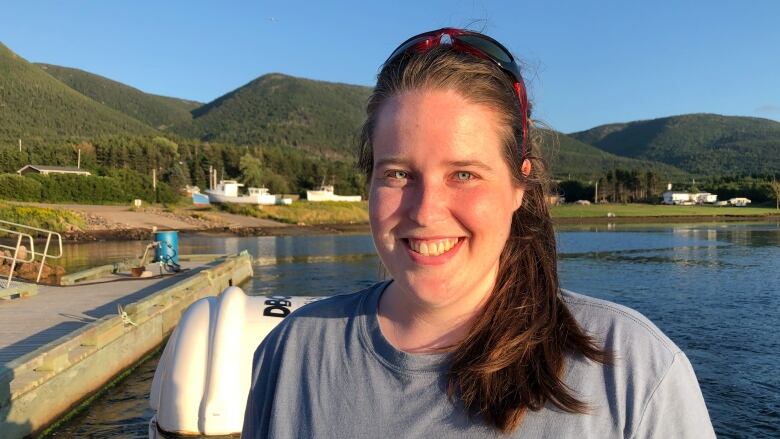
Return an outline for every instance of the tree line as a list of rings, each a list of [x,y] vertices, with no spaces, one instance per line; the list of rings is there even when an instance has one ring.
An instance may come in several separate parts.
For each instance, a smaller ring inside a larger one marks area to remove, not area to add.
[[[314,188],[323,183],[336,185],[336,192],[365,195],[365,178],[354,169],[351,162],[329,160],[324,157],[283,146],[240,146],[173,137],[133,135],[104,135],[90,140],[66,139],[56,142],[45,142],[38,140],[23,143],[22,147],[5,142],[0,147],[0,173],[12,174],[27,164],[59,166],[76,166],[79,155],[81,168],[90,171],[107,186],[125,188],[123,195],[116,191],[110,196],[98,197],[95,192],[80,186],[86,192],[80,199],[46,198],[52,192],[46,189],[37,189],[36,182],[45,186],[45,178],[20,186],[19,179],[5,178],[7,189],[0,191],[0,197],[10,199],[35,198],[38,193],[43,201],[71,201],[88,202],[91,196],[94,202],[125,201],[128,197],[160,200],[160,195],[152,191],[152,173],[156,174],[157,182],[175,194],[187,185],[198,185],[202,190],[208,188],[208,173],[210,168],[216,169],[219,179],[236,179],[250,186],[269,188],[272,193],[279,193],[304,195],[306,190]],[[19,188],[17,197],[11,188]]]
[[[780,198],[780,174],[758,174],[715,177],[706,177],[698,180],[669,182],[664,180],[662,176],[652,170],[644,171],[635,170],[613,169],[596,179],[587,181],[577,180],[563,180],[558,183],[558,192],[569,202],[580,200],[587,200],[592,202],[596,200],[596,190],[598,190],[598,203],[631,203],[635,202],[658,203],[662,200],[662,193],[667,190],[667,184],[671,182],[674,191],[707,192],[718,195],[719,201],[742,196],[748,198],[754,203],[765,203]]]

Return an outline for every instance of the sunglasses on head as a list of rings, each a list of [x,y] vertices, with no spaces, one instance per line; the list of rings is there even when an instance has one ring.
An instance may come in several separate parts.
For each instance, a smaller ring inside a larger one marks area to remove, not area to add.
[[[491,37],[475,32],[453,28],[444,28],[415,35],[398,46],[388,58],[384,65],[388,64],[409,51],[424,52],[441,44],[448,44],[458,51],[468,53],[480,58],[489,60],[499,67],[513,79],[513,87],[519,101],[522,123],[522,145],[521,158],[525,158],[527,149],[529,106],[526,91],[519,67],[508,49]]]

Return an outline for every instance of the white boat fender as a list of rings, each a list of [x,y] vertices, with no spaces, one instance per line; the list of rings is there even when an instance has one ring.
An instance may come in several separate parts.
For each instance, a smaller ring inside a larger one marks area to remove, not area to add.
[[[218,297],[206,297],[195,302],[186,310],[164,349],[153,379],[149,404],[155,413],[149,424],[149,438],[158,438],[167,433],[174,435],[228,435],[241,433],[246,401],[250,385],[253,354],[260,343],[273,328],[295,309],[324,297],[282,296],[247,296],[238,286],[227,287]]]

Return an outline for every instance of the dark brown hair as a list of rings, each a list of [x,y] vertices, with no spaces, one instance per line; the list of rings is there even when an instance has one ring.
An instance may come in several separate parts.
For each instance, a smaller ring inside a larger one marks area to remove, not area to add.
[[[421,53],[408,53],[383,66],[367,106],[367,118],[361,132],[358,166],[370,178],[373,168],[372,136],[381,107],[389,98],[406,91],[426,89],[454,90],[473,103],[485,105],[496,112],[504,129],[504,156],[516,182],[525,189],[522,205],[513,215],[510,235],[501,254],[498,278],[483,311],[479,313],[467,336],[451,349],[451,365],[448,374],[448,391],[451,399],[458,395],[467,410],[503,432],[509,432],[519,427],[527,410],[541,410],[548,402],[567,412],[584,413],[587,408],[562,381],[566,354],[581,355],[598,362],[609,363],[611,356],[597,347],[572,316],[560,298],[555,238],[547,203],[548,181],[539,148],[541,137],[539,132],[531,130],[525,158],[532,162],[532,171],[526,177],[521,171],[522,116],[511,78],[491,62],[457,51],[445,44]]]

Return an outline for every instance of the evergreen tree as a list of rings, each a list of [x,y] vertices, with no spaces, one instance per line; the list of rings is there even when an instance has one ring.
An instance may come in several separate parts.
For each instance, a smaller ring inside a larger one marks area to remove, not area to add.
[[[241,175],[240,179],[246,186],[259,187],[263,185],[263,178],[262,161],[248,153],[240,158],[239,168]]]

